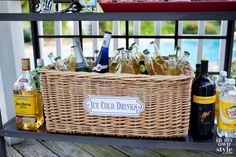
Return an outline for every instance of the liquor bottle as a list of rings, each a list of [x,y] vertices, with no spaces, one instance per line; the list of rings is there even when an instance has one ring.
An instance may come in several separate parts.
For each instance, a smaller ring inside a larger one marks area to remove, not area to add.
[[[201,64],[197,63],[196,66],[195,75],[195,79],[200,76],[201,72]]]
[[[98,57],[96,61],[95,65],[92,70],[92,71],[100,73],[104,73],[109,71],[109,57],[108,59],[109,55],[109,47],[111,36],[111,32],[107,32],[107,30],[104,35],[104,38],[102,46]]]
[[[208,139],[212,137],[213,136],[212,129],[214,125],[214,115],[215,95],[215,91],[216,89],[215,84],[208,76],[208,60],[206,59],[202,59],[201,62],[201,75],[193,82],[192,87],[192,93],[191,112],[191,116],[190,129],[193,139],[201,140],[202,139]]]
[[[235,80],[233,79],[228,79],[226,85],[224,89],[221,93],[220,95],[219,106],[219,113],[217,128],[217,132],[220,137],[232,138],[236,138],[236,93]]]
[[[170,56],[169,54],[168,66],[168,70],[167,74],[172,75],[176,75],[177,74],[176,67],[176,55],[175,54],[171,54]]]
[[[186,51],[184,51],[184,55],[177,61],[176,68],[176,75],[177,75],[183,74],[183,70],[184,64],[189,60],[187,60],[190,55],[190,53]]]
[[[21,75],[14,84],[13,88],[14,100],[15,109],[16,115],[16,126],[18,129],[29,130],[35,130],[40,127],[43,123],[44,122],[43,113],[43,109],[41,101],[41,98],[39,101],[41,102],[38,102],[37,97],[37,92],[33,82],[31,78],[30,65],[30,59],[28,58],[23,58],[22,61],[22,73]]]
[[[151,57],[150,56],[150,51],[146,49],[142,52],[145,54],[145,64],[147,68],[148,74],[151,75],[156,75],[153,65],[153,62]]]
[[[81,43],[79,38],[74,38],[73,41],[73,46],[71,48],[72,52],[75,54],[76,58],[76,71],[86,71],[86,72],[90,71],[89,66],[83,54],[82,48],[81,47]]]
[[[40,83],[40,73],[38,71],[39,69],[43,69],[44,67],[44,60],[42,59],[37,59],[37,65],[36,69],[35,69],[31,72],[32,76],[32,79],[34,84],[36,88],[36,90],[40,90],[39,91],[41,90]]]
[[[217,119],[219,115],[219,97],[220,93],[226,84],[227,79],[226,75],[227,77],[227,72],[225,71],[220,71],[219,75],[216,81],[215,80],[216,88],[216,96],[215,111],[215,117],[214,121],[215,125],[217,123]]]
[[[122,48],[118,48],[115,52],[116,52],[114,56],[113,58],[112,56],[111,63],[109,66],[109,72],[112,73],[116,73],[119,68],[120,58],[121,51],[124,51],[124,47],[120,47]]]

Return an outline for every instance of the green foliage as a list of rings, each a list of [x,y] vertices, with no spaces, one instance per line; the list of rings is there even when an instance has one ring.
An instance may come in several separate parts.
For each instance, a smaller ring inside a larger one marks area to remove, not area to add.
[[[28,30],[24,29],[23,31],[24,35],[24,42],[31,42],[32,41],[31,32]]]
[[[231,77],[235,79],[236,79],[236,61],[235,59],[232,63],[231,68]]]
[[[103,35],[105,31],[111,31],[112,33],[112,25],[113,27],[112,21],[99,21],[99,34],[102,34]]]
[[[184,21],[183,24],[183,34],[197,34],[198,26],[198,22],[196,21]]]
[[[154,35],[155,33],[155,25],[153,21],[142,21],[141,24],[141,35]]]
[[[161,34],[174,34],[175,32],[175,22],[173,21],[163,21],[161,25],[162,25],[161,30]]]

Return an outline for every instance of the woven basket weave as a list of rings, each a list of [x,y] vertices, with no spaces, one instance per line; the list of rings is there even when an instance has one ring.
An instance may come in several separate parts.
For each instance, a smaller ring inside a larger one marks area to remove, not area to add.
[[[62,72],[43,70],[41,72],[43,97],[46,123],[46,127],[49,132],[80,134],[89,134],[110,135],[121,136],[144,137],[156,137],[160,138],[165,137],[169,138],[176,137],[183,137],[187,135],[189,123],[190,111],[190,99],[192,78],[187,76],[157,76],[137,75],[125,74],[119,75],[107,73],[105,74],[78,72]],[[87,95],[99,95],[122,96],[137,96],[145,103],[145,111],[141,113],[139,117],[132,117],[124,116],[120,117],[108,116],[95,116],[89,115],[83,107],[82,103],[86,99]]]

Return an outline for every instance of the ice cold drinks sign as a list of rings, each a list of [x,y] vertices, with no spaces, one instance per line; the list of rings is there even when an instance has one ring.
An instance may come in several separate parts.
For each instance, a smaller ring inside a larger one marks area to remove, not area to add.
[[[137,97],[119,96],[86,96],[88,97],[84,100],[83,105],[84,109],[90,114],[92,115],[107,116],[138,116],[144,111],[145,107],[144,103]]]

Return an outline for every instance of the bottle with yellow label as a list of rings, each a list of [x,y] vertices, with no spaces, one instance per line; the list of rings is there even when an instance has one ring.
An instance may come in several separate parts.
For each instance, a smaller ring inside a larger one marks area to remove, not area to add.
[[[14,101],[16,116],[16,126],[18,129],[27,130],[35,130],[40,127],[43,123],[44,122],[43,113],[43,108],[41,98],[37,93],[37,91],[33,82],[31,78],[30,67],[30,59],[28,58],[23,58],[22,61],[22,75],[18,78],[13,87]]]
[[[236,93],[235,80],[233,79],[228,79],[225,87],[223,91],[221,92],[219,100],[219,114],[217,128],[217,132],[220,137],[232,138],[236,138]]]
[[[214,125],[214,114],[215,94],[215,84],[208,76],[208,60],[206,59],[202,59],[201,62],[201,75],[197,78],[195,80],[192,85],[192,99],[191,106],[190,127],[190,131],[193,138],[194,139],[198,140],[211,138],[213,136],[212,129]]]
[[[218,109],[219,104],[218,106],[219,102],[219,97],[220,93],[224,87],[226,83],[227,77],[226,79],[227,75],[227,72],[225,71],[220,71],[219,76],[216,81],[215,83],[216,85],[216,96],[215,111],[215,118],[214,122],[215,124],[217,123],[217,119],[219,115],[218,112],[219,114],[219,107]]]

